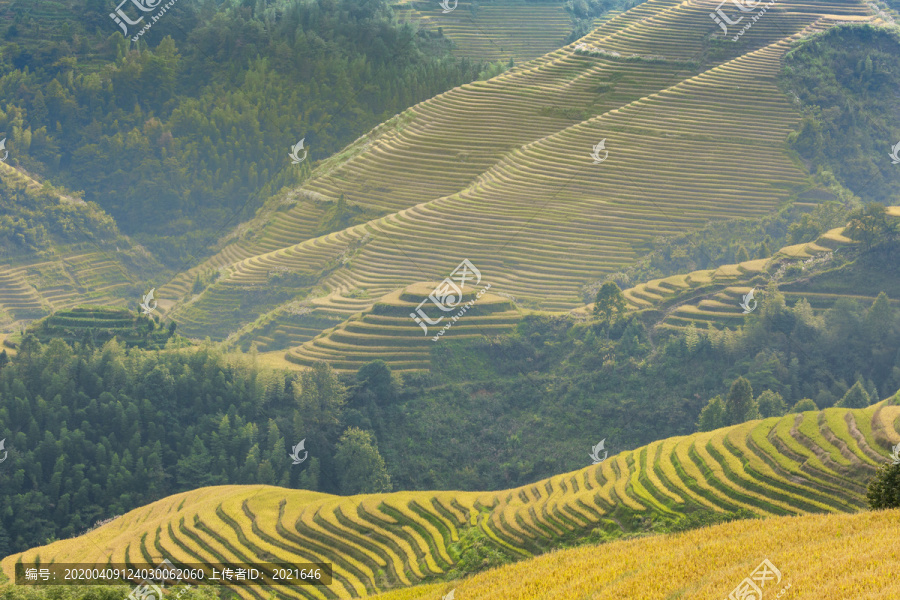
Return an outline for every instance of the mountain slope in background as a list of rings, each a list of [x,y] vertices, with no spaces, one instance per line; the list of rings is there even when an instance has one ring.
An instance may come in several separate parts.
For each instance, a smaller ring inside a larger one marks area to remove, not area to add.
[[[791,40],[846,20],[870,21],[866,7],[857,3],[784,3],[779,11],[763,17],[735,43],[726,43],[708,14],[715,6],[653,0],[615,17],[582,40],[584,49],[568,46],[486,82],[462,86],[416,106],[380,126],[314,171],[306,184],[275,201],[264,216],[241,227],[245,235],[202,266],[178,277],[161,290],[170,312],[187,334],[224,339],[240,325],[245,344],[259,323],[284,314],[286,303],[300,302],[310,309],[309,315],[333,323],[369,307],[379,296],[419,281],[440,280],[466,257],[481,270],[492,291],[510,294],[529,307],[563,311],[581,305],[580,287],[637,259],[652,238],[698,227],[713,219],[762,217],[812,187],[808,173],[793,160],[783,140],[801,119],[777,85],[780,62]],[[339,203],[391,214],[323,236],[314,235],[324,213]],[[181,303],[197,273],[222,269],[223,276],[197,296]],[[316,327],[286,334],[281,344],[296,345],[315,337]],[[294,284],[263,292],[277,272],[296,273]],[[590,153],[603,140],[606,147],[597,153],[603,162],[596,165]],[[260,330],[259,343],[270,343]]]
[[[126,306],[135,307],[145,289],[143,281],[161,268],[158,262],[144,249],[119,232],[113,220],[100,207],[41,184],[26,173],[5,163],[0,163],[0,204],[3,208],[0,229],[0,329],[12,331],[51,312],[81,304]]]

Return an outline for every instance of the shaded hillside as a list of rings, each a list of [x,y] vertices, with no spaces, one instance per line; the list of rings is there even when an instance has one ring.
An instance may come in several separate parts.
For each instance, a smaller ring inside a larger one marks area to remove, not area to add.
[[[386,0],[372,0],[239,2],[208,0],[174,3],[169,12],[136,40],[139,25],[123,31],[109,16],[114,7],[101,0],[56,0],[35,6],[31,0],[1,0],[0,5],[0,93],[6,101],[0,114],[0,139],[6,138],[11,162],[83,193],[115,218],[122,231],[137,238],[173,268],[185,269],[207,254],[224,232],[253,215],[263,200],[285,185],[295,185],[307,176],[309,164],[331,155],[373,126],[413,104],[477,77],[484,65],[479,61],[451,57],[449,41],[399,22]],[[305,140],[306,164],[293,165],[287,155],[300,140]],[[121,8],[132,20],[140,14],[134,2]]]
[[[98,206],[39,182],[20,170],[0,162],[0,265],[0,330],[12,331],[26,322],[43,316],[54,310],[62,309],[86,302],[136,307],[143,292],[146,278],[159,271],[159,264],[142,248],[120,234],[113,220]]]
[[[642,519],[673,519],[695,510],[732,511],[744,508],[761,515],[787,515],[811,512],[855,512],[864,506],[864,487],[878,465],[886,461],[889,445],[900,441],[897,423],[900,407],[883,403],[863,410],[836,409],[773,418],[686,437],[663,440],[630,452],[617,454],[599,464],[516,489],[499,492],[411,492],[343,497],[267,486],[233,486],[206,488],[172,496],[124,515],[82,537],[57,542],[3,559],[1,568],[9,577],[17,560],[92,563],[149,561],[162,555],[181,563],[260,560],[334,563],[334,585],[326,589],[300,586],[278,590],[292,598],[351,598],[389,588],[415,584],[453,571],[474,541],[490,546],[508,559],[527,558],[589,535],[598,527],[611,533],[641,529]],[[238,588],[236,593],[247,598],[266,598],[267,589]],[[756,522],[730,525],[739,531],[758,526]]]
[[[807,162],[830,169],[843,184],[865,200],[892,204],[900,193],[900,172],[891,157],[892,148],[900,142],[900,99],[896,94],[900,69],[900,36],[895,29],[877,28],[865,25],[840,27],[802,41],[786,56],[784,71],[780,79],[782,88],[794,97],[804,117],[798,131],[790,136],[789,142]]]

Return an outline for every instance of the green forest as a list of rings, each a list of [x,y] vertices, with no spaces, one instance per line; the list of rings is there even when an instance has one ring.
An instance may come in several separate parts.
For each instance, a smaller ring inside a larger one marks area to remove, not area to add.
[[[0,555],[79,534],[94,523],[166,496],[200,486],[233,483],[263,483],[343,494],[404,489],[504,489],[584,466],[587,449],[604,437],[614,452],[742,419],[836,406],[866,406],[900,389],[900,311],[894,309],[900,290],[895,284],[868,306],[846,297],[820,315],[803,299],[789,307],[773,283],[740,329],[707,332],[690,328],[682,334],[652,338],[642,315],[577,323],[563,317],[526,317],[514,334],[465,342],[448,340],[433,349],[432,372],[395,375],[378,360],[351,376],[339,376],[324,363],[299,374],[259,368],[253,354],[229,355],[207,343],[199,348],[140,351],[111,341],[100,347],[54,339],[45,344],[26,334],[14,356],[0,358],[0,417],[9,457],[0,470],[3,532]],[[870,249],[852,249],[833,267],[833,275],[880,272],[897,282],[900,245],[886,233]],[[294,467],[288,455],[302,439],[310,460]],[[740,380],[744,413],[736,413],[734,382]],[[871,221],[864,208],[854,214],[858,229]]]
[[[886,204],[894,203],[900,191],[900,180],[891,162],[884,160],[900,140],[900,125],[896,122],[900,111],[900,100],[895,92],[900,74],[898,60],[900,53],[900,37],[896,32],[867,25],[836,28],[805,40],[786,54],[780,83],[782,88],[802,108],[803,118],[798,131],[789,135],[788,142],[812,168],[833,172],[844,186],[860,197]]]
[[[125,39],[108,15],[109,9],[102,0],[82,0],[72,9],[81,14],[82,31],[65,30],[61,39],[37,46],[19,38],[34,25],[24,2],[13,3],[14,22],[2,33],[0,52],[0,137],[6,137],[11,162],[39,174],[53,174],[55,182],[84,192],[83,198],[111,214],[122,231],[148,246],[165,264],[178,268],[234,226],[252,216],[263,200],[283,186],[296,184],[309,174],[311,164],[330,156],[374,126],[418,102],[477,78],[488,65],[451,57],[449,40],[398,21],[385,0],[312,2],[182,2],[135,44]],[[309,157],[300,165],[292,165],[287,153],[302,138]]]

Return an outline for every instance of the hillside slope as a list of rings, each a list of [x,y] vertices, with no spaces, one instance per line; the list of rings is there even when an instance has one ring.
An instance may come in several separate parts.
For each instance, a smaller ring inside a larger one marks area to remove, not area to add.
[[[439,32],[455,43],[454,54],[471,58],[492,61],[513,59],[517,63],[533,59],[562,46],[572,29],[572,17],[565,9],[562,1],[542,2],[495,1],[488,4],[474,2],[450,0],[447,5],[454,8],[446,14],[438,1],[405,0],[394,5],[398,16],[432,32]]]
[[[638,258],[651,238],[698,227],[713,219],[763,216],[810,187],[807,171],[792,160],[783,142],[800,117],[776,84],[781,59],[795,36],[826,28],[839,21],[872,19],[861,2],[784,2],[779,13],[759,20],[737,43],[725,43],[709,14],[716,3],[651,0],[606,22],[582,41],[527,63],[489,81],[462,86],[416,106],[380,126],[319,167],[304,186],[281,198],[258,219],[241,227],[246,234],[202,266],[181,275],[163,289],[165,297],[184,298],[197,272],[225,267],[228,273],[198,296],[170,307],[185,334],[221,338],[300,297],[330,305],[362,294],[374,299],[411,283],[440,279],[465,257],[479,267],[494,291],[510,294],[536,309],[569,310],[581,304],[580,287]],[[389,215],[323,236],[311,238],[324,213],[342,196],[348,204]],[[263,292],[273,272],[295,272],[301,279],[276,295]],[[589,153],[603,139],[609,159],[596,165]],[[311,338],[286,336],[286,348]],[[723,118],[733,106],[741,106],[739,117]]]
[[[125,306],[135,307],[148,288],[147,274],[161,271],[157,262],[144,250],[119,233],[111,218],[95,205],[87,205],[79,198],[43,190],[43,185],[26,173],[4,162],[0,162],[0,194],[5,208],[3,238],[26,240],[29,235],[35,235],[32,251],[0,252],[0,331],[14,331],[25,323],[54,311],[82,304]]]
[[[696,510],[731,511],[744,508],[761,515],[790,515],[811,512],[854,512],[863,507],[865,482],[887,458],[889,445],[900,442],[900,406],[882,402],[863,410],[831,409],[757,421],[715,431],[664,440],[610,457],[599,464],[515,489],[498,492],[412,492],[344,497],[266,486],[219,486],[178,494],[133,511],[81,537],[60,541],[3,559],[2,571],[10,576],[17,560],[91,563],[152,561],[163,555],[180,562],[271,560],[288,562],[317,561],[334,563],[334,584],[327,588],[296,587],[280,590],[293,598],[351,598],[391,588],[407,586],[445,574],[458,563],[460,539],[477,539],[511,557],[530,557],[584,536],[597,527],[613,531],[626,528],[636,516],[675,516]],[[266,598],[267,589],[241,588],[242,597]],[[728,579],[753,568],[758,560],[728,572]],[[750,531],[760,523],[738,524],[736,531]]]
[[[831,307],[840,299],[853,299],[870,305],[881,292],[885,292],[896,306],[900,297],[897,272],[893,265],[864,254],[845,254],[838,258],[835,251],[852,249],[857,243],[845,236],[845,226],[827,232],[811,242],[784,247],[768,258],[752,260],[648,281],[622,291],[629,310],[644,311],[648,318],[656,316],[656,328],[681,331],[692,324],[699,329],[714,330],[732,329],[745,323],[742,299],[753,290],[754,298],[748,301],[751,307],[766,294],[767,285],[775,284],[790,306],[802,299],[808,302],[813,313],[820,313]],[[575,317],[587,318],[594,308],[593,304],[571,311]],[[900,213],[900,207],[887,207],[895,217]]]
[[[648,281],[622,291],[629,311],[643,311],[645,320],[654,321],[657,328],[680,331],[693,323],[698,329],[720,329],[740,327],[745,321],[741,300],[753,288],[758,300],[769,282],[777,283],[791,305],[802,298],[807,300],[815,311],[822,311],[841,298],[853,298],[870,304],[881,291],[886,291],[896,305],[900,292],[891,277],[885,277],[885,265],[872,266],[864,259],[836,267],[833,251],[853,248],[857,244],[843,235],[845,228],[835,228],[811,242],[781,248],[769,258],[752,260]],[[383,297],[374,306],[287,352],[284,357],[289,364],[308,366],[315,360],[326,360],[334,369],[354,371],[370,360],[382,359],[394,370],[429,369],[433,342],[408,315],[436,284],[418,284]],[[511,332],[527,311],[520,309],[515,302],[491,294],[486,300],[496,308],[485,307],[487,314],[478,317],[471,311],[453,327],[452,335],[489,336]],[[594,304],[573,309],[568,315],[576,320],[592,318]],[[900,213],[900,207],[888,207],[891,212]],[[390,306],[391,317],[384,316]]]
[[[471,600],[515,599],[570,600],[577,598],[661,600],[684,597],[701,598],[731,598],[730,594],[767,559],[779,571],[761,587],[765,598],[785,597],[794,600],[878,600],[895,597],[900,590],[896,573],[900,565],[900,556],[892,542],[900,533],[899,510],[846,515],[812,515],[730,523],[677,535],[659,536],[561,551],[477,575],[466,581],[429,585],[372,596],[370,600],[437,600],[454,589],[456,598]]]

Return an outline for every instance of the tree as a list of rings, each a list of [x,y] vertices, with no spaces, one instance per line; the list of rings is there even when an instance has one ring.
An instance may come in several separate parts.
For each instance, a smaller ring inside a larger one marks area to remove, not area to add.
[[[308,437],[313,445],[321,451],[328,447],[328,439],[332,434],[336,436],[347,394],[346,389],[339,379],[335,371],[325,362],[318,362],[310,369],[302,372],[299,382],[294,380],[294,395],[298,409],[295,415],[295,433],[301,438]]]
[[[743,377],[739,377],[732,385],[725,401],[725,419],[726,425],[733,425],[760,418],[759,409],[756,401],[753,396],[752,387],[749,381]]]
[[[697,427],[699,431],[711,431],[725,426],[725,404],[721,396],[721,394],[711,399],[707,405],[701,411]]]
[[[176,474],[178,484],[187,488],[192,487],[208,485],[214,481],[211,472],[212,459],[205,445],[199,436],[195,436],[189,455],[178,460],[176,466]]]
[[[619,286],[614,282],[609,281],[603,284],[598,292],[595,300],[594,315],[603,318],[607,325],[610,325],[614,317],[617,319],[623,315],[626,309],[626,301]]]
[[[858,380],[841,399],[835,406],[845,408],[865,408],[871,404],[871,400],[870,396],[864,387],[861,381]]]
[[[881,291],[867,312],[865,322],[867,332],[874,340],[879,341],[891,332],[893,321],[893,309],[890,305],[890,300],[884,291]]]
[[[684,333],[685,344],[689,352],[693,352],[700,343],[700,338],[693,321],[692,321],[686,329]]]
[[[863,207],[852,212],[849,216],[850,220],[845,230],[845,235],[850,238],[861,242],[864,248],[868,250],[893,240],[897,233],[896,223],[889,218],[884,205],[876,202],[870,202]]]
[[[869,505],[872,510],[878,510],[896,508],[900,508],[900,463],[886,463],[879,468],[875,476],[869,483],[867,489],[867,498]]]
[[[309,461],[307,468],[301,472],[298,478],[298,488],[315,491],[319,490],[320,463],[318,459],[312,456]]]
[[[757,403],[760,415],[764,418],[773,417],[779,417],[787,414],[787,407],[782,397],[779,393],[768,390],[764,390],[757,399]]]
[[[393,488],[383,459],[377,449],[374,434],[351,426],[344,432],[337,445],[335,460],[341,493],[347,495],[389,492]]]
[[[376,403],[383,406],[392,403],[396,396],[397,390],[393,380],[391,371],[387,364],[382,360],[378,359],[362,366],[357,373],[357,379],[365,390],[370,391],[374,396]]]
[[[811,398],[806,398],[799,401],[790,409],[790,413],[798,413],[810,411],[815,411],[819,410],[817,405]]]

